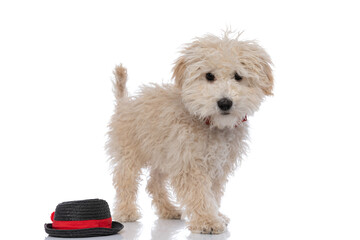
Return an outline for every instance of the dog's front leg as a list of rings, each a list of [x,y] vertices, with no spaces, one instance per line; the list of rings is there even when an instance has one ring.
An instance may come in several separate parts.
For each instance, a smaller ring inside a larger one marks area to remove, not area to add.
[[[212,181],[212,191],[216,200],[218,206],[220,209],[221,203],[221,199],[224,193],[225,187],[227,180],[227,178],[228,172],[225,172],[225,174],[223,174],[214,178]],[[227,227],[228,223],[229,225],[230,220],[227,216],[219,212],[219,215],[223,220]]]
[[[216,234],[224,232],[226,228],[225,224],[218,212],[218,205],[215,197],[211,189],[212,185],[211,179],[206,170],[201,165],[197,166],[192,162],[192,166],[181,172],[172,180],[172,184],[179,200],[182,206],[185,207],[185,213],[189,219],[188,226],[189,230],[195,233]]]

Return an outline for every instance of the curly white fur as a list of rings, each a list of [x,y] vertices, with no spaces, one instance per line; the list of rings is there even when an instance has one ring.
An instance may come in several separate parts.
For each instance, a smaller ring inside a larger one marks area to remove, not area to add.
[[[180,218],[182,214],[187,217],[189,230],[199,233],[220,233],[225,231],[229,219],[219,212],[220,203],[229,174],[233,172],[247,148],[246,140],[248,124],[241,121],[245,116],[252,115],[259,107],[265,96],[272,94],[273,81],[270,56],[254,41],[241,41],[237,38],[230,38],[230,33],[226,32],[222,37],[207,35],[185,46],[173,69],[175,84],[143,86],[139,95],[131,98],[125,93],[126,69],[119,65],[114,70],[115,78],[114,87],[117,101],[114,114],[109,125],[109,139],[107,147],[113,169],[113,181],[116,192],[116,200],[113,218],[119,221],[136,221],[140,216],[136,202],[137,191],[141,169],[148,168],[150,172],[147,190],[152,197],[159,216],[165,218]],[[216,103],[222,98],[230,99],[233,103],[226,116]],[[169,182],[180,204],[182,211],[171,202],[168,196],[167,180]],[[215,80],[210,82],[205,77],[210,72],[215,76]],[[235,71],[243,78],[239,81],[234,79]],[[207,118],[211,120],[210,125],[206,123]]]

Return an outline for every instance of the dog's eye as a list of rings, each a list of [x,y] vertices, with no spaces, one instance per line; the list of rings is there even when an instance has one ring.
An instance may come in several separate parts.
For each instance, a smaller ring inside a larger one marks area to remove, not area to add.
[[[234,76],[235,80],[240,81],[242,80],[242,77],[236,72]]]
[[[215,77],[212,73],[208,72],[210,73],[206,73],[206,79],[209,81],[214,81],[215,79]]]

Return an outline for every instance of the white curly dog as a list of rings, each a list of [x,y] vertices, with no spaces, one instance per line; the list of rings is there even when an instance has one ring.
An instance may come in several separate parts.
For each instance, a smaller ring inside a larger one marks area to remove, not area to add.
[[[109,125],[109,140],[107,144],[107,150],[110,156],[113,170],[113,183],[116,190],[116,200],[113,218],[119,221],[135,221],[141,217],[136,202],[138,186],[142,168],[147,168],[150,172],[146,190],[152,197],[152,202],[160,218],[177,219],[182,217],[187,220],[188,228],[195,233],[219,234],[225,231],[230,219],[218,211],[228,176],[234,171],[247,147],[246,141],[248,129],[247,116],[253,115],[267,95],[272,95],[273,81],[270,56],[255,41],[240,41],[238,33],[234,38],[231,32],[227,31],[220,37],[209,35],[196,39],[184,47],[173,68],[174,84],[144,86],[138,96],[128,97],[126,92],[127,70],[120,65],[115,68],[114,90],[116,98],[115,110]],[[170,200],[168,192],[170,187],[175,194],[179,208]]]

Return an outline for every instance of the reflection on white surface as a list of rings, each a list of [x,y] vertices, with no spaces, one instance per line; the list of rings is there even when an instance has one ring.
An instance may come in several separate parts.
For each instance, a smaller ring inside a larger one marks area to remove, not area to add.
[[[230,238],[230,234],[227,230],[225,233],[217,235],[197,234],[193,234],[187,229],[184,221],[180,220],[175,220],[157,219],[151,223],[140,222],[124,223],[124,228],[119,233],[114,235],[101,237],[81,238],[81,240],[183,240],[225,240]],[[46,237],[45,240],[54,240],[63,239],[65,238]],[[66,238],[69,239],[79,239],[77,238]]]
[[[180,239],[184,237],[184,233],[186,233],[187,229],[186,230],[185,222],[180,220],[157,219],[153,224],[151,232],[151,240],[158,239],[170,239],[168,240],[176,239]]]
[[[142,235],[143,229],[143,224],[140,222],[130,222],[128,223],[123,223],[124,227],[119,234],[123,236],[124,240],[131,239],[140,239],[138,238]]]
[[[188,230],[187,230],[185,222],[180,220],[171,220],[159,219],[154,221],[151,233],[151,240],[161,239],[162,240],[168,239],[171,240],[183,239],[194,240],[204,240],[208,239],[219,240],[223,240],[227,239],[230,235],[228,231],[224,233],[219,235],[197,234],[193,234]]]

